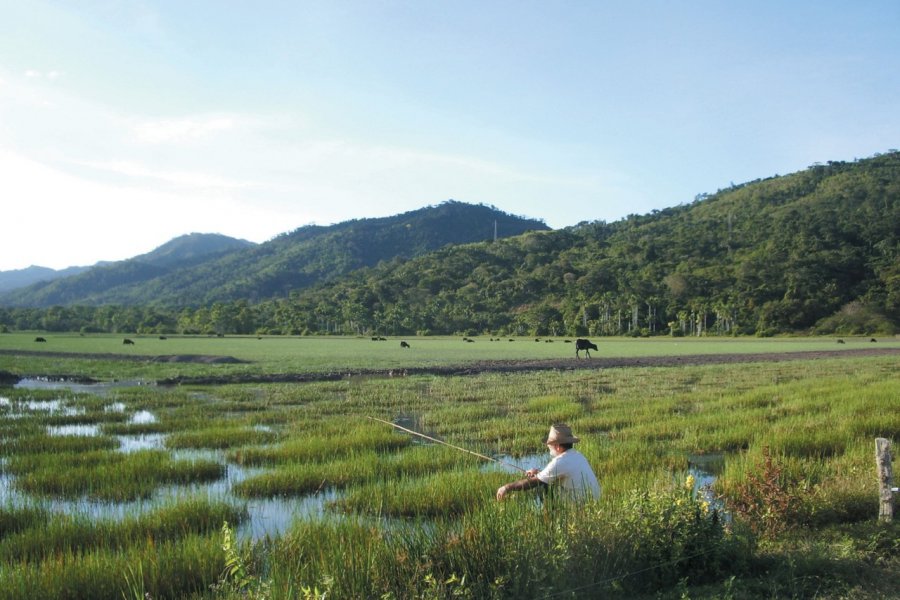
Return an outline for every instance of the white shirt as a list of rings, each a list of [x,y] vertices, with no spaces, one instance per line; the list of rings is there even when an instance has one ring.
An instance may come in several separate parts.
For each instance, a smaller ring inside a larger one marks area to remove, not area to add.
[[[539,480],[549,485],[555,485],[559,488],[577,497],[591,497],[595,499],[599,498],[601,494],[601,489],[598,481],[586,458],[577,450],[569,449],[551,460],[544,469],[534,476]]]

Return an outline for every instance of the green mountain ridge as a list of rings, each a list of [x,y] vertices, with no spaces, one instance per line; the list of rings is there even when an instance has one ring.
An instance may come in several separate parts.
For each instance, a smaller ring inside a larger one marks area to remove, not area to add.
[[[321,322],[338,322],[351,329],[403,334],[418,332],[558,335],[657,334],[767,334],[792,331],[894,332],[900,319],[900,153],[895,152],[852,163],[833,162],[790,175],[755,181],[701,198],[690,204],[610,223],[587,223],[557,231],[527,234],[498,242],[449,247],[407,262],[357,272],[333,285],[310,290],[290,306],[301,322],[292,330],[321,331]]]
[[[191,234],[179,237],[144,255],[92,269],[75,277],[40,283],[0,296],[0,305],[11,306],[46,307],[58,305],[152,305],[172,307],[195,306],[246,299],[255,302],[275,297],[283,297],[317,283],[334,280],[355,269],[376,264],[380,261],[413,257],[445,246],[492,238],[495,222],[498,236],[516,235],[530,229],[549,229],[540,221],[506,214],[493,207],[448,201],[437,206],[424,208],[390,217],[353,220],[329,226],[304,226],[259,245],[216,234]]]
[[[698,198],[695,202],[609,223],[598,221],[552,231],[542,225],[493,240],[493,219],[481,212],[461,230],[473,232],[468,240],[446,234],[436,243],[420,221],[399,219],[352,221],[328,228],[304,227],[264,244],[146,281],[136,289],[156,304],[138,303],[124,311],[108,304],[93,310],[83,306],[32,312],[22,309],[0,309],[0,325],[20,329],[31,327],[108,330],[113,320],[118,331],[203,333],[340,334],[654,335],[768,335],[784,332],[894,334],[900,324],[900,151],[861,160],[817,165],[793,174],[754,181]],[[452,202],[407,214],[441,223],[441,211],[470,211],[470,205]],[[218,281],[217,286],[198,287],[196,281]]]

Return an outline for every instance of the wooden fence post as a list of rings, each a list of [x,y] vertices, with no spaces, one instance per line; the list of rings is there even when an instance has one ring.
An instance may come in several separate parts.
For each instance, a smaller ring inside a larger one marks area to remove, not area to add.
[[[876,462],[878,474],[880,506],[879,515],[879,520],[883,522],[891,522],[893,517],[893,489],[892,491],[893,480],[891,460],[891,443],[888,439],[882,438],[876,438]]]

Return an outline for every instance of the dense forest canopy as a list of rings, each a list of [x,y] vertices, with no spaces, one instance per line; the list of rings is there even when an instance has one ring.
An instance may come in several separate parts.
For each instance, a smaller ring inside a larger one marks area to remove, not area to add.
[[[494,207],[450,201],[389,217],[352,220],[329,226],[307,225],[258,245],[213,234],[183,236],[145,255],[91,269],[77,276],[43,282],[0,295],[0,306],[48,308],[57,305],[151,305],[169,310],[245,300],[253,303],[279,297],[320,283],[338,280],[351,271],[397,258],[412,258],[451,244],[462,244],[517,235],[526,231],[549,229],[542,221],[503,213]]]
[[[653,335],[768,335],[785,332],[893,334],[900,323],[900,152],[893,151],[864,160],[815,165],[799,173],[756,181],[697,198],[693,203],[611,223],[591,222],[556,231],[532,231],[509,238],[465,244],[451,244],[417,255],[396,254],[374,265],[342,272],[341,276],[276,297],[258,299],[247,293],[242,298],[193,306],[58,306],[44,309],[0,308],[0,324],[10,329],[207,333],[344,334]]]

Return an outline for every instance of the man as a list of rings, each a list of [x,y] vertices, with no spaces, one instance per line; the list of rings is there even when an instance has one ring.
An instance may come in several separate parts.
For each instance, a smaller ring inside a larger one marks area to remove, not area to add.
[[[526,478],[502,486],[497,490],[496,497],[498,501],[503,500],[508,493],[532,488],[553,486],[570,497],[586,499],[596,499],[600,497],[601,489],[597,479],[585,457],[572,446],[580,440],[573,435],[570,426],[563,424],[556,424],[551,426],[549,434],[545,442],[553,459],[542,470],[532,469],[526,471]]]

